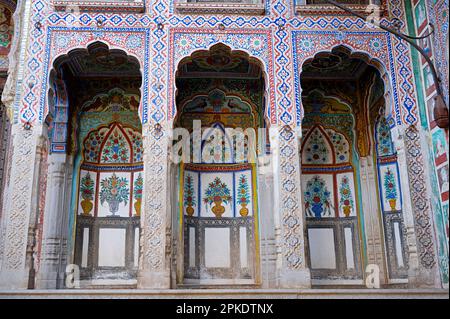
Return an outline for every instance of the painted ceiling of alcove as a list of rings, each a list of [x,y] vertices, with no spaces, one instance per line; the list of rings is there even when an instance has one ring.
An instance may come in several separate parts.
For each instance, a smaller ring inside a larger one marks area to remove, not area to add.
[[[350,57],[345,51],[336,51],[331,53],[318,53],[315,57],[304,64],[301,75],[301,78],[305,80],[331,79],[348,80],[358,80],[369,66],[366,62],[359,58]]]
[[[189,57],[183,59],[180,63],[177,74],[177,78],[234,78],[257,79],[261,78],[262,75],[261,68],[256,62],[250,59],[246,53],[238,51],[231,51],[229,47],[220,44],[215,46],[214,46],[209,50],[202,50],[195,52]]]
[[[105,44],[98,44],[96,45],[91,45],[86,52],[86,50],[73,51],[74,52],[69,53],[69,57],[66,62],[70,69],[72,74],[76,77],[140,77],[140,67],[137,60],[128,56],[125,52],[118,50],[110,50]]]
[[[11,44],[13,34],[12,19],[13,11],[12,13],[11,8],[2,2],[0,2],[0,55],[8,55]]]

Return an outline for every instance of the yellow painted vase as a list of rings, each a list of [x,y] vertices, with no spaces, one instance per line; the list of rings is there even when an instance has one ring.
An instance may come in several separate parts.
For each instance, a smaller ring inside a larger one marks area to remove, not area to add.
[[[85,199],[82,202],[81,200],[81,205],[83,212],[84,215],[89,215],[93,208],[93,204],[91,200]]]
[[[189,204],[186,208],[186,212],[189,217],[190,215],[190,217],[194,215],[194,208],[190,205]]]
[[[249,211],[247,207],[246,208],[247,204],[241,204],[242,207],[239,212],[242,217],[247,217],[249,213]]]
[[[137,199],[134,205],[135,210],[136,214],[136,216],[140,216],[141,210],[142,199]]]
[[[345,205],[344,207],[343,205],[343,212],[345,217],[349,217],[351,213],[351,207],[349,205]]]
[[[396,209],[396,199],[389,199],[389,204],[391,208],[391,210],[395,211]]]
[[[220,204],[222,204],[222,200],[214,200],[215,206],[212,207],[212,210],[216,217],[219,218],[223,215],[225,211],[225,207]]]

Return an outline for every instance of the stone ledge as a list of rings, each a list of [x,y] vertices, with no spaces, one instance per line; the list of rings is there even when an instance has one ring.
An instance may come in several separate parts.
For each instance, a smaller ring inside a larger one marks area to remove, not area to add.
[[[449,290],[445,289],[332,289],[243,289],[239,290],[225,289],[171,289],[149,290],[130,289],[90,290],[65,290],[0,290],[0,299],[70,299],[86,299],[90,298],[101,299],[185,299],[298,299],[397,299],[449,299]]]
[[[212,2],[204,3],[182,3],[176,2],[175,7],[178,12],[182,14],[223,14],[246,15],[264,15],[265,11],[265,4],[257,4],[235,3],[216,3]]]
[[[52,0],[52,3],[57,11],[64,11],[73,9],[77,8],[81,12],[91,11],[96,12],[128,12],[141,13],[145,12],[145,2],[142,0],[127,1],[109,0],[81,0],[77,1],[69,0]]]
[[[328,4],[309,4],[305,5],[295,5],[295,14],[303,16],[321,16],[325,15],[334,16],[351,16],[350,14],[332,5]],[[362,14],[366,16],[370,15],[372,7],[369,5],[347,5],[346,6],[351,9],[358,13]],[[386,17],[387,13],[385,6],[379,7],[379,12],[382,17]]]

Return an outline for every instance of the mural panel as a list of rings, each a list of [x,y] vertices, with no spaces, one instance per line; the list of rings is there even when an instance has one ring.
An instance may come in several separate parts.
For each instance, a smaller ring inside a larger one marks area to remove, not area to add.
[[[356,199],[357,191],[355,187],[351,137],[348,130],[342,130],[341,123],[345,123],[345,118],[351,123],[353,123],[352,115],[346,113],[349,109],[340,105],[340,112],[333,111],[333,107],[326,110],[329,101],[325,98],[318,98],[313,105],[307,104],[309,112],[305,116],[303,129],[302,154],[302,185],[304,205],[306,216],[306,225],[309,244],[309,259],[312,278],[320,280],[356,280],[361,278],[361,262],[359,236],[360,232],[358,223],[359,207]],[[305,101],[311,101],[307,97]],[[330,120],[334,116],[336,120]]]
[[[408,255],[406,231],[403,214],[403,207],[401,191],[401,181],[399,173],[399,167],[397,162],[397,158],[388,124],[384,117],[379,117],[375,124],[375,150],[377,162],[378,185],[380,201],[380,206],[384,227],[384,237],[387,257],[388,271],[388,275],[390,279],[408,278]]]
[[[84,105],[80,112],[78,134],[79,148],[76,162],[75,173],[78,179],[78,198],[76,228],[75,261],[82,266],[81,271],[82,279],[102,281],[108,278],[131,280],[136,279],[138,252],[137,238],[139,231],[139,219],[141,211],[143,184],[143,151],[140,120],[137,113],[130,108],[130,102],[137,97],[133,95],[127,95],[123,90],[115,89],[106,94],[100,94]]]

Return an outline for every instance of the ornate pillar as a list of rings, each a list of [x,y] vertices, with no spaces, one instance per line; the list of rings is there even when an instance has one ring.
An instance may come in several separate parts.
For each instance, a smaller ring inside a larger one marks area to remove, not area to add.
[[[12,160],[11,129],[11,125],[8,125],[7,132],[4,126],[0,134],[7,134],[7,136],[3,135],[0,141],[2,144],[0,148],[0,188],[0,255],[0,270],[1,268],[5,241],[4,241],[3,237],[5,233],[6,221],[5,212],[6,210],[4,206],[5,202],[9,195],[9,187],[10,175]],[[0,121],[5,121],[7,117],[6,110],[4,107],[2,111],[2,116],[6,116]]]
[[[409,271],[408,275],[409,285],[412,288],[439,287],[438,282],[437,263],[435,241],[433,234],[431,202],[430,204],[429,187],[425,171],[425,164],[419,131],[415,126],[411,126],[405,129],[402,127],[397,127],[392,130],[393,141],[396,147],[401,180],[410,182],[408,183],[402,183],[402,194],[403,200],[405,225],[407,234],[407,241],[409,256]]]
[[[63,287],[65,267],[67,260],[67,250],[68,216],[69,212],[66,205],[68,196],[68,166],[68,158],[66,154],[52,154],[49,159],[45,206],[43,225],[42,248],[39,272],[37,275],[36,287],[39,289],[54,289]]]
[[[171,137],[165,123],[163,124],[145,124],[143,128],[144,160],[144,199],[141,217],[140,259],[139,263],[138,284],[138,288],[145,289],[159,289],[170,288],[170,258],[169,254],[170,250],[170,222],[170,209],[167,203],[168,199],[167,189],[169,186],[168,166],[169,162],[168,151],[168,142]]]
[[[259,201],[258,205],[259,209],[260,229],[260,248],[262,288],[276,288],[276,259],[277,261],[275,234],[274,211],[276,211],[276,207],[274,205],[274,196],[273,192],[274,182],[274,178],[273,174],[274,168],[273,162],[271,159],[271,155],[263,155],[259,157],[258,166],[258,193]]]
[[[306,248],[305,235],[305,218],[302,207],[302,194],[300,178],[301,172],[299,153],[299,144],[298,140],[302,135],[290,126],[285,126],[281,128],[270,128],[271,145],[273,145],[274,177],[274,191],[275,223],[277,246],[277,268],[279,276],[279,286],[282,288],[310,288],[311,284],[310,271],[307,265],[305,254]]]
[[[10,180],[8,193],[8,197],[4,199],[4,232],[2,236],[3,246],[3,251],[0,268],[0,285],[1,289],[26,289],[28,285],[29,274],[31,265],[27,261],[28,236],[30,224],[30,218],[33,214],[32,209],[36,209],[37,198],[33,198],[33,187],[36,185],[35,180],[39,174],[35,171],[36,149],[40,134],[40,127],[33,127],[27,131],[22,124],[15,124],[12,128],[12,158]]]
[[[360,173],[362,205],[363,209],[365,226],[365,234],[367,242],[367,260],[368,264],[374,264],[378,266],[380,270],[380,283],[387,283],[387,273],[385,256],[383,251],[384,243],[382,235],[382,228],[383,222],[381,219],[378,202],[379,202],[377,188],[377,177],[373,159],[371,156],[369,156],[360,158]]]
[[[42,175],[47,173],[46,169],[48,152],[47,141],[46,136],[41,135],[38,142],[34,167],[35,174],[33,187],[32,190],[32,205],[30,211],[30,221],[28,233],[28,240],[27,247],[26,262],[30,269],[29,276],[29,281],[28,288],[33,289],[35,286],[35,278],[37,262],[36,261],[37,251],[38,246],[37,237],[39,217],[41,210],[42,198],[45,197],[45,189],[42,189],[42,182],[47,177]]]
[[[8,177],[7,174],[7,164],[8,150],[10,142],[10,122],[8,117],[6,107],[0,103],[0,221],[2,217],[3,198],[5,194],[4,188],[6,185],[6,181]]]

